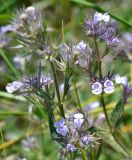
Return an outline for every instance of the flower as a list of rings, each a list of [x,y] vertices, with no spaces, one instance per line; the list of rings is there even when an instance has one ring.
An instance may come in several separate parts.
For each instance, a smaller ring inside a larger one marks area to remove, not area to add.
[[[83,40],[82,41],[78,43],[78,44],[74,46],[74,49],[80,52],[81,53],[85,53],[87,49],[87,44],[85,44]]]
[[[104,14],[96,12],[94,16],[94,21],[96,22],[100,21],[109,22],[110,18],[111,17],[107,14],[109,13],[104,13]]]
[[[107,30],[107,25],[106,24],[102,24],[100,21],[96,22],[94,21],[96,20],[92,20],[88,18],[86,18],[84,25],[84,30],[87,36],[96,37],[96,38],[100,38],[100,36],[104,34]]]
[[[83,114],[79,113],[75,114],[74,115],[74,122],[77,128],[80,129],[82,124],[84,120],[84,118]]]
[[[57,132],[58,133],[64,136],[66,136],[68,131],[68,129],[65,123],[64,119],[59,120],[61,121],[55,122],[55,125]]]
[[[107,79],[104,83],[104,88],[105,86],[104,91],[106,93],[110,93],[114,92],[114,85],[112,81],[108,80]]]
[[[100,35],[100,37],[99,38],[105,41],[105,42],[108,47],[114,46],[118,45],[116,44],[120,42],[117,37],[118,31],[118,29],[115,23],[109,23],[107,26],[106,32],[103,33],[105,34]]]
[[[65,68],[67,64],[70,66],[76,65],[75,64],[77,61],[79,53],[80,54],[78,50],[77,51],[75,46],[69,46],[65,43],[64,43],[58,46],[58,50],[61,56],[62,61],[61,66],[63,66],[62,63],[66,64],[64,66]]]
[[[87,136],[83,136],[85,137],[82,137],[82,141],[85,147],[86,146],[90,143],[89,142],[88,137]]]
[[[7,92],[12,93],[20,89],[21,87],[22,89],[23,83],[19,81],[15,81],[11,83],[8,83],[6,87]]]
[[[3,33],[3,34],[8,32],[12,30],[12,29],[11,25],[6,25],[8,26],[1,26],[0,28],[0,32]]]
[[[25,12],[29,14],[34,14],[35,12],[35,8],[32,6],[30,6],[26,8]]]
[[[126,85],[128,81],[127,77],[125,76],[121,76],[118,74],[116,74],[115,77],[115,81],[117,84],[121,84]]]
[[[95,82],[92,86],[92,92],[93,94],[97,94],[97,95],[102,93],[102,84],[98,82]]]
[[[76,148],[71,144],[67,144],[67,147],[66,147],[69,152],[72,152],[76,150]]]

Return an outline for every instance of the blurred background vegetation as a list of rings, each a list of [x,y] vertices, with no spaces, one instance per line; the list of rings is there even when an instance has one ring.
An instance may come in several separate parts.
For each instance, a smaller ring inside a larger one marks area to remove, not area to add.
[[[33,105],[26,101],[26,99],[20,96],[14,96],[6,93],[5,87],[7,83],[13,80],[16,80],[16,73],[11,71],[9,64],[3,56],[4,53],[9,61],[17,68],[17,67],[13,60],[16,55],[21,55],[23,51],[7,49],[2,49],[0,52],[0,160],[4,160],[6,155],[6,160],[22,160],[22,158],[26,158],[28,160],[57,160],[57,155],[58,145],[52,142],[49,135],[49,131],[47,126],[47,122],[43,120],[42,116],[39,110],[35,109],[32,115],[29,110],[33,109]],[[86,5],[80,0],[78,4],[76,1],[64,0],[0,0],[0,26],[4,26],[8,24],[11,20],[16,11],[24,7],[27,7],[33,5],[39,9],[42,9],[49,31],[54,39],[54,36],[61,40],[62,40],[62,23],[63,21],[64,34],[64,38],[66,42],[76,43],[83,39],[87,40],[83,33],[82,28],[83,23],[84,19],[87,15],[91,15],[94,11],[92,7]],[[132,9],[131,0],[90,0],[93,4],[95,3],[104,10],[109,12],[123,21],[117,21],[119,28],[119,36],[124,32],[132,32]],[[128,75],[131,82],[132,72],[132,64],[129,62],[123,62],[123,66],[121,60],[117,60],[113,67],[123,75]],[[125,127],[122,128],[122,132],[128,132],[132,140],[132,128],[131,124],[132,108],[130,108],[131,104],[126,107],[125,118]],[[77,86],[81,89],[80,95],[83,106],[95,101],[98,100],[96,96],[94,99],[87,95],[88,89],[84,92],[83,90],[85,87],[80,82]],[[107,160],[109,155],[109,160],[117,160],[116,154],[113,154],[115,148],[111,149],[111,145],[107,140],[102,149],[103,151],[106,145],[108,148],[102,156],[101,154],[100,160]],[[35,72],[39,69],[34,65],[34,62],[30,62],[30,64],[25,64],[25,68],[18,68],[18,72],[23,75],[26,73]],[[117,95],[111,96],[107,98],[108,104],[107,108],[110,109],[114,106],[110,99],[115,100],[121,95],[117,93]],[[98,113],[102,111],[101,109],[97,109],[94,113]],[[12,44],[15,44],[16,40],[12,39]],[[80,74],[81,77],[85,75]],[[128,24],[124,23],[125,20]],[[32,68],[29,67],[32,65]]]

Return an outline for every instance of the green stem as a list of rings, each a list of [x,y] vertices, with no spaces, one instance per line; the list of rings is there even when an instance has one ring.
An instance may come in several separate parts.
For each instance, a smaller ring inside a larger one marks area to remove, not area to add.
[[[101,65],[101,61],[98,47],[96,39],[96,37],[93,38],[94,40],[96,52],[98,56],[98,60],[99,72],[99,76],[101,80],[102,78],[102,74]]]
[[[4,52],[0,49],[0,54],[3,59],[5,62],[9,67],[14,74],[18,77],[20,76],[15,68],[11,63]]]
[[[103,109],[107,123],[111,132],[112,132],[112,128],[110,123],[109,120],[106,109],[104,100],[103,93],[101,96],[101,100],[103,108]]]
[[[64,107],[63,109],[63,104],[61,104],[61,99],[59,90],[59,86],[58,82],[57,75],[54,65],[52,61],[50,61],[50,63],[53,75],[54,79],[55,86],[56,90],[57,97],[59,105],[58,104],[60,111],[60,112],[63,117],[64,118],[65,118]]]
[[[76,85],[75,84],[74,80],[72,80],[74,89],[76,96],[78,105],[80,112],[82,112],[83,113],[80,100],[79,97]]]
[[[88,160],[88,158],[85,151],[83,150],[82,149],[82,154],[83,160]]]

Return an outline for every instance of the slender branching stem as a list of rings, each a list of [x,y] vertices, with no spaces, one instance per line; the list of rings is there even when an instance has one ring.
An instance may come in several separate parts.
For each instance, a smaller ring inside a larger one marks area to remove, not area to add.
[[[20,76],[16,69],[13,65],[9,60],[5,53],[4,53],[2,49],[0,49],[0,54],[3,59],[8,66],[11,70],[16,76],[17,77],[19,77]]]
[[[76,96],[78,105],[80,112],[82,112],[83,113],[81,104],[80,99],[78,93],[77,88],[75,84],[74,80],[72,80],[74,89]]]
[[[107,113],[105,104],[103,94],[101,96],[101,100],[103,108],[103,109],[107,123],[109,127],[110,131],[112,131],[112,129],[111,125],[109,121],[108,114]]]
[[[113,129],[110,123],[106,109],[105,103],[103,95],[103,91],[101,95],[101,100],[103,108],[103,109],[105,116],[107,124],[109,128],[114,139],[122,149],[126,152],[129,157],[130,157],[130,155],[125,146],[123,146],[125,145],[121,143],[116,136],[114,131],[113,130]],[[102,66],[101,68],[102,63],[102,59],[100,57],[99,51],[96,39],[95,37],[94,39],[96,52],[98,56],[98,62],[99,74],[99,78],[101,81],[103,77],[102,76]]]
[[[98,63],[99,71],[99,75],[100,79],[102,79],[102,75],[101,66],[101,60],[98,47],[96,39],[96,37],[94,37],[95,48],[98,58]]]
[[[60,111],[60,112],[63,117],[64,119],[65,117],[65,115],[63,105],[61,102],[60,92],[59,91],[59,87],[57,75],[54,65],[52,61],[50,61],[50,63],[53,75],[55,85],[58,102],[58,104]]]

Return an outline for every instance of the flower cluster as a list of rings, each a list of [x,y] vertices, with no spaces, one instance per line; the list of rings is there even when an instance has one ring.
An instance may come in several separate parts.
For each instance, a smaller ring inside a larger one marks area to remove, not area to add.
[[[119,41],[117,37],[118,30],[116,25],[114,24],[116,23],[110,22],[110,15],[109,17],[108,13],[101,14],[101,13],[96,12],[94,15],[94,16],[92,20],[88,18],[85,21],[84,26],[84,30],[86,34],[86,35],[101,39],[105,41],[107,46],[110,47],[116,45]]]
[[[126,85],[128,81],[127,77],[125,76],[121,76],[118,74],[116,75],[115,76],[115,82],[118,84]]]
[[[108,80],[107,80],[102,84],[104,85],[100,84],[102,83],[96,82],[92,85],[92,93],[95,94],[100,94],[104,91],[106,93],[113,93],[114,91],[114,86],[112,81]]]
[[[59,46],[58,49],[59,52],[61,56],[62,61],[61,65],[64,66],[66,65],[71,66],[77,66],[77,65],[83,68],[88,68],[89,64],[91,59],[92,51],[88,44],[87,44],[83,41],[79,42],[78,44],[71,46],[67,46],[65,43]]]
[[[11,83],[8,83],[6,87],[7,92],[12,93],[17,91],[21,93],[27,93],[27,92],[39,89],[45,89],[45,85],[46,86],[53,81],[51,80],[50,76],[46,76],[42,75],[41,76],[37,75],[35,76],[31,76],[33,77],[28,76],[22,79],[22,81],[15,81]]]
[[[98,82],[93,83],[92,88],[92,92],[93,94],[97,94],[97,95],[102,93],[104,90],[104,92],[109,94],[114,92],[115,89],[114,84],[111,80],[108,79],[102,83]],[[114,79],[117,84],[119,84],[126,85],[128,80],[127,81],[127,77],[125,76],[121,76],[118,74],[116,74]]]
[[[80,149],[88,148],[86,147],[91,146],[93,147],[97,140],[100,139],[100,138],[95,135],[96,134],[90,132],[89,128],[91,128],[91,125],[89,120],[87,116],[86,116],[81,113],[77,113],[72,116],[72,117],[60,120],[61,121],[55,122],[55,124],[56,130],[58,134],[58,136],[57,140],[61,142],[63,146],[63,150],[65,153],[77,151],[77,152],[82,150]]]

